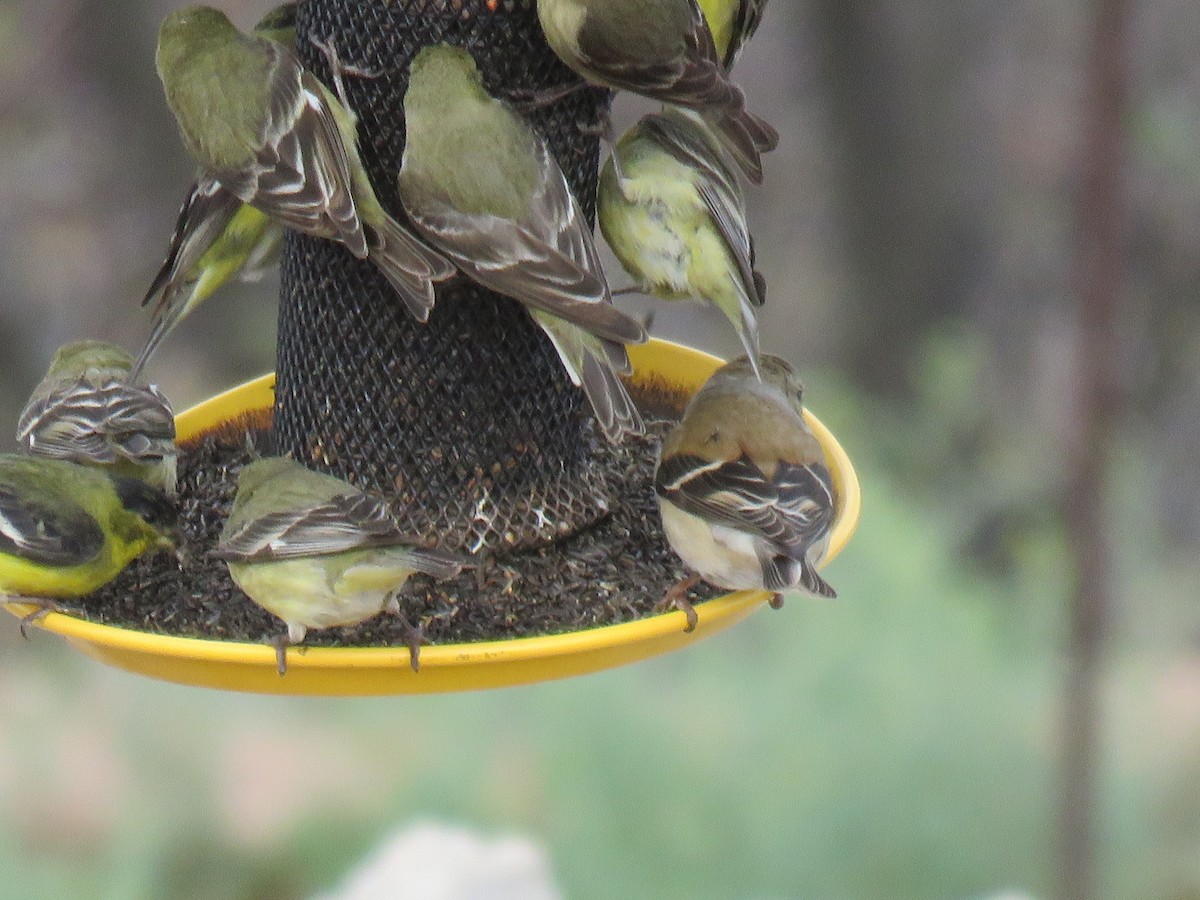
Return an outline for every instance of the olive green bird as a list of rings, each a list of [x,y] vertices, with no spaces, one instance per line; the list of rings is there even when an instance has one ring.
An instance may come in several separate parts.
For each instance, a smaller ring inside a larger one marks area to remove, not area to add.
[[[154,386],[132,377],[133,357],[123,348],[108,342],[88,340],[66,344],[57,351],[45,376],[37,385],[18,420],[17,440],[32,454],[111,470],[114,474],[135,477],[171,494],[175,492],[177,453],[173,412],[167,398]]]
[[[388,504],[335,477],[311,471],[289,458],[271,457],[254,461],[241,470],[232,511],[224,527],[214,555],[226,561],[231,577],[250,599],[285,622],[288,632],[276,641],[280,675],[286,672],[286,647],[303,642],[307,630],[357,624],[386,610],[402,617],[397,595],[411,574],[424,573],[440,579],[456,576],[468,562],[464,557],[416,545],[414,539],[401,533]],[[418,669],[419,630],[407,625],[413,670]]]
[[[254,282],[277,263],[283,235],[283,225],[224,189],[216,180],[200,172],[181,207],[165,259],[141,302],[144,307],[154,303],[152,330],[134,365],[133,377],[138,376],[163,340],[192,312],[231,279]],[[254,27],[253,34],[291,48],[295,43],[295,1],[273,9]]]
[[[605,436],[612,441],[643,430],[643,422],[618,375],[631,371],[625,345],[646,341],[645,326],[614,306],[592,234],[561,170],[547,146],[519,114],[487,93],[472,55],[464,49],[442,45],[423,49],[412,62],[409,85],[404,101],[407,139],[398,180],[399,197],[415,230],[453,262],[471,280],[523,303],[554,345],[573,382],[583,387]]]
[[[140,480],[121,476],[63,460],[4,454],[0,456],[0,594],[39,607],[22,621],[22,628],[57,608],[55,600],[80,598],[103,587],[136,558],[149,551],[172,548],[176,510],[165,494]]]
[[[685,591],[699,579],[731,590],[765,590],[776,594],[772,606],[782,603],[782,591],[799,588],[819,597],[837,597],[836,591],[816,572],[828,553],[831,530],[836,517],[837,497],[825,452],[804,417],[802,382],[792,366],[779,357],[764,354],[757,372],[743,356],[720,367],[693,397],[676,427],[664,438],[655,472],[655,487],[667,541],[695,575],[670,588],[659,607],[674,607],[686,613],[689,631],[695,627],[696,617]]]
[[[744,199],[736,175],[723,159],[720,146],[700,117],[691,112],[667,107],[662,114],[646,115],[620,139],[613,151],[621,171],[620,178],[611,157],[601,172],[597,210],[601,230],[617,258],[643,291],[668,300],[693,298],[717,307],[733,325],[757,373],[759,340],[755,309],[765,301],[765,282],[753,266],[753,243],[747,225]]]
[[[179,125],[183,141],[207,177],[223,189],[282,225],[312,236],[341,242],[358,259],[368,258],[377,265],[418,320],[426,321],[435,300],[433,283],[453,276],[454,267],[389,216],[379,203],[360,158],[356,142],[356,117],[349,107],[300,64],[293,50],[272,38],[240,33],[221,11],[197,5],[169,14],[161,25],[155,62],[167,99]],[[334,59],[335,82],[340,80],[340,68]]]
[[[711,32],[715,46],[726,71],[730,70],[744,46],[753,36],[761,22],[768,0],[697,0]]]
[[[697,110],[704,116],[749,179],[758,185],[763,180],[761,154],[776,148],[779,136],[772,126],[746,111],[743,91],[732,83],[697,0],[538,0],[537,13],[549,45],[564,64],[590,83]]]

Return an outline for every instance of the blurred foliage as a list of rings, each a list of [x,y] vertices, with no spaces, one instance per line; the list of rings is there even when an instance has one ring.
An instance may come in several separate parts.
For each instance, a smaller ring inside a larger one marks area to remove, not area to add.
[[[800,364],[814,409],[841,438],[859,467],[867,499],[860,534],[828,572],[842,599],[826,604],[797,599],[674,657],[570,682],[472,696],[338,701],[228,696],[147,682],[86,662],[43,634],[24,644],[13,621],[0,630],[0,879],[11,897],[292,898],[331,884],[397,822],[436,816],[544,840],[572,898],[974,898],[1019,888],[1044,897],[1052,884],[1052,816],[1065,554],[1055,509],[1063,476],[1059,458],[1074,342],[1069,285],[1081,7],[1056,3],[958,4],[940,0],[776,0],[737,71],[755,109],[784,135],[749,211],[770,293],[762,324],[765,347]],[[1127,390],[1110,502],[1121,603],[1108,687],[1103,823],[1105,897],[1171,900],[1200,896],[1200,478],[1200,116],[1199,5],[1163,0],[1140,8],[1129,154],[1131,260],[1124,357],[1112,360]],[[92,335],[138,345],[149,322],[137,303],[160,258],[191,173],[153,74],[153,41],[167,2],[104,5],[94,0],[16,0],[0,7],[0,359],[0,446],[10,448],[17,411],[59,342]],[[180,408],[273,364],[274,283],[230,288],[199,311],[164,348],[152,372]],[[655,332],[727,354],[737,343],[717,315],[658,307]],[[269,2],[232,7],[237,22],[253,22]],[[636,104],[620,105],[618,126],[637,114]]]

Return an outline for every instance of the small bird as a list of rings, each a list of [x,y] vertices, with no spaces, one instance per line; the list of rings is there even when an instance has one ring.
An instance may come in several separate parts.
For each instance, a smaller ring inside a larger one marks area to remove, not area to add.
[[[174,417],[168,399],[154,386],[132,378],[133,357],[123,348],[109,342],[88,340],[64,345],[58,349],[47,372],[33,392],[19,418],[17,439],[31,454],[109,469],[115,474],[138,478],[172,495],[175,491],[177,454]]]
[[[22,621],[23,634],[27,625],[58,609],[55,600],[79,598],[95,591],[117,576],[133,560],[148,551],[173,548],[176,509],[165,494],[145,482],[62,460],[7,454],[0,455],[0,593],[39,607]]]
[[[713,37],[714,43],[726,70],[730,71],[745,43],[751,39],[761,23],[768,0],[698,0]]]
[[[407,136],[398,183],[400,199],[415,229],[473,281],[525,304],[537,323],[551,339],[572,380],[586,391],[603,433],[614,443],[625,433],[642,433],[643,423],[618,375],[631,371],[624,345],[646,341],[645,325],[615,308],[591,233],[559,167],[545,143],[515,111],[486,92],[473,56],[465,49],[441,45],[423,49],[413,61],[404,102]]]
[[[186,146],[207,176],[226,191],[280,223],[311,236],[340,241],[355,257],[372,259],[419,321],[426,321],[435,301],[433,283],[454,276],[455,268],[388,215],[378,201],[357,151],[355,113],[300,64],[293,50],[270,38],[241,34],[221,11],[198,5],[168,14],[160,29],[155,64]],[[343,72],[330,45],[325,45],[338,86]]]
[[[144,297],[142,306],[155,302],[153,328],[134,365],[133,377],[137,377],[160,344],[181,321],[232,278],[250,282],[259,280],[268,268],[276,264],[283,237],[283,226],[259,210],[247,205],[212,178],[201,173],[189,191],[180,211],[166,258]],[[271,40],[288,47],[295,46],[296,2],[279,5],[261,19],[253,31],[254,36]]]
[[[694,298],[715,306],[731,321],[757,373],[759,350],[758,326],[754,309],[764,303],[765,282],[753,266],[753,245],[747,224],[744,198],[736,176],[722,157],[719,145],[700,117],[689,111],[668,107],[660,114],[646,115],[619,140],[601,173],[597,205],[598,220],[605,238],[627,272],[640,282],[640,289],[667,300]]]
[[[744,94],[728,76],[697,0],[539,0],[536,11],[551,49],[566,66],[591,83],[694,109],[702,113],[749,179],[759,185],[762,181],[761,154],[776,148],[779,134],[767,123],[744,109]]]
[[[213,555],[226,561],[231,577],[250,599],[284,621],[288,631],[275,642],[279,674],[286,673],[286,647],[303,642],[307,630],[357,624],[386,610],[400,616],[409,635],[412,669],[419,669],[420,628],[411,627],[402,615],[396,596],[412,573],[424,573],[439,579],[456,576],[468,562],[464,557],[414,545],[414,539],[401,534],[387,502],[366,494],[337,477],[314,472],[285,457],[268,457],[251,462],[240,472],[234,505]]]
[[[761,359],[762,380],[757,379],[748,358],[742,356],[718,369],[689,403],[681,420],[663,442],[655,474],[655,487],[666,535],[673,549],[696,574],[669,589],[660,606],[682,609],[688,616],[688,630],[695,628],[696,616],[685,592],[700,579],[731,590],[755,589],[776,592],[772,605],[782,603],[782,590],[798,587],[821,597],[836,597],[836,592],[815,571],[827,551],[835,504],[832,481],[823,450],[802,416],[802,386],[792,366],[778,357],[764,354]]]

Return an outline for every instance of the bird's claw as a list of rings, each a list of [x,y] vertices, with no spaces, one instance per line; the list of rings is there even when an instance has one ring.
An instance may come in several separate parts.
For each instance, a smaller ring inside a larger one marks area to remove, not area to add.
[[[360,78],[369,79],[379,78],[384,74],[382,70],[376,71],[362,67],[346,64],[341,61],[334,42],[332,38],[322,39],[310,34],[309,39],[310,43],[325,56],[338,98],[347,109],[351,109],[342,75],[349,75]]]
[[[698,615],[693,604],[687,598],[687,593],[702,579],[697,575],[693,575],[683,579],[668,589],[664,596],[655,607],[655,612],[665,612],[676,610],[683,612],[688,620],[683,632],[689,633],[695,630],[698,623]]]
[[[420,666],[420,649],[424,641],[424,634],[423,627],[419,621],[414,627],[405,616],[400,615],[400,620],[404,633],[406,646],[410,649],[410,665],[414,673],[419,672]]]
[[[30,599],[22,598],[22,601],[37,606],[35,610],[22,617],[19,624],[20,633],[24,639],[29,640],[28,627],[39,622],[51,613],[61,611],[59,605],[51,600],[43,599]]]

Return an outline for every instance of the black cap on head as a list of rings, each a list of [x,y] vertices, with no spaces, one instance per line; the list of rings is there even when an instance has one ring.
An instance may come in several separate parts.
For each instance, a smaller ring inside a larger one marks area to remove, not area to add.
[[[174,527],[178,516],[176,506],[162,491],[134,478],[118,477],[114,476],[113,481],[118,497],[125,508],[139,516],[154,528],[165,531]]]

